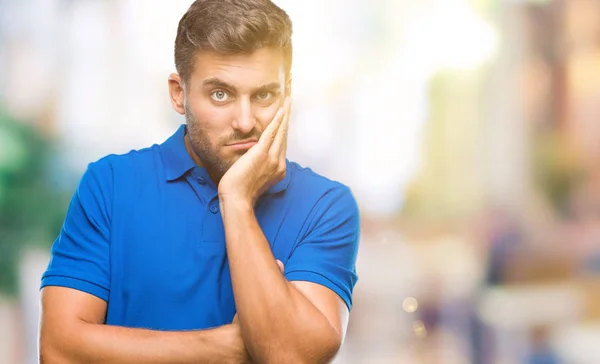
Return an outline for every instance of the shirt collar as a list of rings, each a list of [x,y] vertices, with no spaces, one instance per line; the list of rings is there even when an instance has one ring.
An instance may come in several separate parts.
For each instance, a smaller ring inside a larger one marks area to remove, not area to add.
[[[178,179],[196,166],[196,165],[186,149],[185,140],[186,125],[182,124],[172,136],[167,139],[164,143],[160,145],[160,152],[164,166],[166,180],[170,182]],[[290,183],[292,170],[291,162],[286,159],[286,174],[284,178],[266,191],[266,194],[275,194],[284,191]]]
[[[196,166],[196,165],[186,149],[184,137],[186,130],[186,125],[184,124],[178,128],[176,132],[163,143],[160,147],[160,153],[163,161],[165,173],[165,177],[167,181],[173,181],[179,178]]]

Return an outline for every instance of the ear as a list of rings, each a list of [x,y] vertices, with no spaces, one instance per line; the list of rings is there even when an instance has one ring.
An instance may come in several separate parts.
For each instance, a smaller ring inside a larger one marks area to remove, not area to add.
[[[169,91],[170,100],[175,111],[182,115],[186,114],[185,113],[185,86],[180,76],[175,73],[171,73],[168,79]]]

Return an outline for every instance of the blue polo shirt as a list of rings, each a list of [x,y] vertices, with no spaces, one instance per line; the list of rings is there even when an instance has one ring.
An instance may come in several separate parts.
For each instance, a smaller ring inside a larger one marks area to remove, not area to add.
[[[42,277],[42,286],[63,286],[86,292],[108,302],[106,324],[160,330],[184,330],[203,329],[231,323],[236,311],[227,256],[223,223],[220,213],[217,188],[205,169],[196,165],[187,152],[184,141],[185,129],[183,124],[172,137],[162,144],[123,155],[110,155],[88,166],[71,201],[61,232],[52,247],[49,265]],[[288,280],[313,282],[334,290],[351,309],[353,288],[357,280],[355,266],[359,236],[359,212],[354,198],[347,187],[288,161],[286,177],[270,189],[256,202],[255,214],[276,258],[285,263],[285,275]]]

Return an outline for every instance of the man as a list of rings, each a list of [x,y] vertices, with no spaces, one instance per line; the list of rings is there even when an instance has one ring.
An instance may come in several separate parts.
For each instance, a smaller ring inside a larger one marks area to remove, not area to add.
[[[186,117],[186,123],[163,144],[122,155],[110,155],[88,166],[69,207],[63,228],[53,246],[51,262],[42,278],[42,311],[40,329],[40,356],[42,363],[323,363],[332,360],[344,339],[356,276],[355,268],[359,231],[359,218],[357,205],[349,189],[285,159],[290,105],[291,75],[291,23],[285,12],[268,0],[197,0],[180,20],[175,45],[176,73],[169,77],[170,99],[175,110]]]

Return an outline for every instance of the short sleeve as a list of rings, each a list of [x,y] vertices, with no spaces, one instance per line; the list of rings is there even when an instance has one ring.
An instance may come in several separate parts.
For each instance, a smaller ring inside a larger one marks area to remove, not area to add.
[[[360,228],[358,207],[352,193],[346,186],[340,185],[327,193],[317,202],[309,218],[312,227],[306,235],[298,244],[292,253],[285,267],[285,276],[290,281],[308,281],[322,285],[336,292],[351,310],[352,304],[352,293],[358,278],[356,271],[356,261],[359,243]]]
[[[70,203],[63,226],[58,237],[53,244],[51,251],[51,258],[47,269],[42,276],[41,287],[50,286],[59,286],[71,288],[88,293],[108,301],[110,286],[110,251],[109,247],[110,231],[110,213],[112,206],[112,171],[108,160],[104,159],[89,165],[78,186]]]

